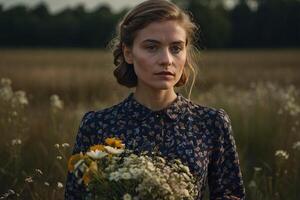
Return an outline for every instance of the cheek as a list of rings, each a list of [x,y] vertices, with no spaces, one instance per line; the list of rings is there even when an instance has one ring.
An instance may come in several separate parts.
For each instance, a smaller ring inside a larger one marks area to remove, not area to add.
[[[178,67],[178,71],[183,71],[184,66],[185,67],[187,60],[186,54],[183,54],[180,58],[179,57],[177,61],[178,65],[177,64]]]
[[[176,66],[177,70],[176,77],[176,81],[177,81],[181,78],[183,71],[186,66],[186,55],[182,55],[179,59],[178,57],[177,64],[177,68]]]
[[[151,60],[148,55],[146,55],[140,52],[140,53],[135,54],[134,56],[133,63],[136,74],[138,75],[138,73],[145,73],[149,71],[151,71],[151,70],[153,63],[152,64]]]

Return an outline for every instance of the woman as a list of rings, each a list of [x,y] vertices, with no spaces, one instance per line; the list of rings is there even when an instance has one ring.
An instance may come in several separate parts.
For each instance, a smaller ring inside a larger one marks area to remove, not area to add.
[[[122,139],[128,149],[132,149],[138,152],[156,149],[164,156],[169,159],[179,158],[184,164],[188,165],[192,172],[197,178],[200,190],[197,199],[203,199],[205,188],[208,183],[210,194],[210,199],[234,200],[243,199],[245,195],[238,157],[232,132],[230,120],[224,111],[197,105],[175,92],[174,87],[183,86],[188,80],[188,72],[194,69],[192,60],[194,35],[197,27],[191,21],[188,15],[172,3],[164,0],[148,0],[137,6],[126,15],[119,26],[119,41],[115,47],[114,54],[114,59],[116,67],[114,74],[120,84],[130,87],[135,87],[135,92],[130,94],[125,100],[118,104],[104,110],[88,112],[83,118],[77,136],[73,153],[85,152],[90,146],[99,143],[103,143],[106,137],[116,137]],[[69,199],[81,199],[87,194],[81,184],[77,183],[73,175],[68,173],[65,197]]]

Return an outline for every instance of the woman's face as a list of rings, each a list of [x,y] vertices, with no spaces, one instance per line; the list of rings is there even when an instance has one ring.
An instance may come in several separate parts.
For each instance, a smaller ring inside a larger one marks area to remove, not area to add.
[[[187,52],[186,47],[186,32],[182,26],[176,21],[168,20],[170,21],[154,22],[137,32],[137,34],[133,42],[132,48],[124,47],[124,53],[127,64],[133,64],[138,80],[137,87],[140,87],[144,89],[164,90],[173,89],[174,85],[178,82],[182,74],[186,61],[186,56]]]

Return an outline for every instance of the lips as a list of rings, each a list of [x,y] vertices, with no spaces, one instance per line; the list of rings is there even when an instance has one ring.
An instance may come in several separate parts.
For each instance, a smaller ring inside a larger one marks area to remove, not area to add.
[[[168,76],[166,75],[173,76],[174,76],[174,73],[168,71],[165,71],[161,72],[155,73],[155,75],[161,75]]]

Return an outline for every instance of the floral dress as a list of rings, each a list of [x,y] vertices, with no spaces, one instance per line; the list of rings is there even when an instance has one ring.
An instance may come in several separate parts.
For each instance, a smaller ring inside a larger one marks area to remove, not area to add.
[[[202,200],[207,185],[209,188],[210,200],[245,200],[245,192],[241,172],[230,120],[224,110],[211,108],[195,104],[181,95],[177,93],[177,99],[164,109],[157,111],[153,111],[136,101],[131,93],[127,98],[120,103],[111,107],[98,111],[92,111],[85,114],[80,125],[73,150],[73,154],[81,152],[86,152],[89,147],[95,144],[104,143],[105,138],[110,137],[117,137],[122,139],[128,149],[132,149],[136,152],[158,150],[167,159],[172,159],[179,158],[185,165],[189,166],[191,171],[196,177],[199,190],[199,194],[196,200]],[[70,200],[78,200],[83,199],[87,194],[83,185],[77,183],[75,175],[68,173],[65,191],[65,199]]]

